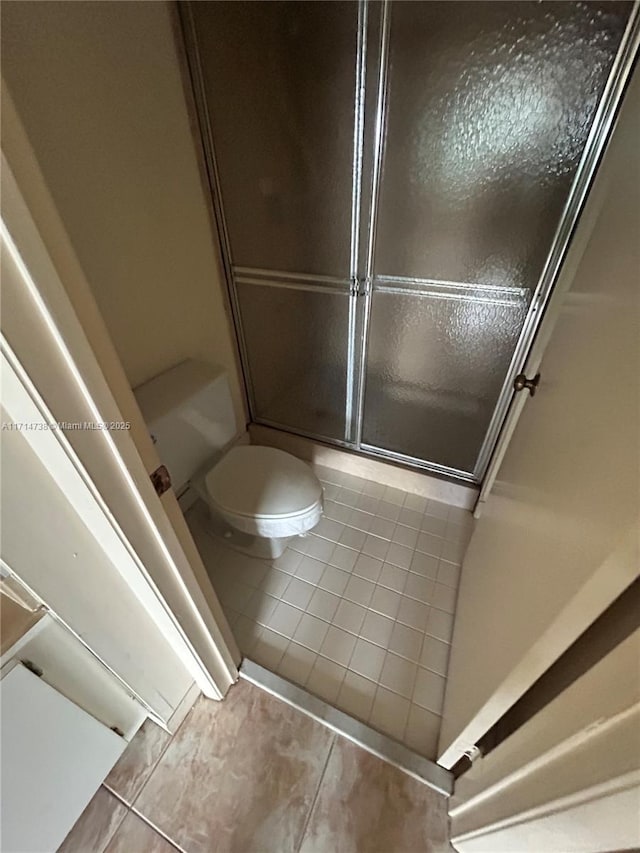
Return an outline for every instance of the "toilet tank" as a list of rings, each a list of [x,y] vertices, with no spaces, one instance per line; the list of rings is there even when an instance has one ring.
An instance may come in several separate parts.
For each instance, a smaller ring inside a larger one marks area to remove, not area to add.
[[[227,375],[224,370],[195,360],[186,360],[134,389],[134,393],[161,460],[169,470],[174,490],[178,495],[195,472],[209,460],[213,463],[236,436],[237,427]]]

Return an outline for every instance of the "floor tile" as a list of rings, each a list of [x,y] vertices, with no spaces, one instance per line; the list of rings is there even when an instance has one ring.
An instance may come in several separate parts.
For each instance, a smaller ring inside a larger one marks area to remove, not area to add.
[[[258,663],[267,668],[274,670],[277,668],[289,643],[289,638],[268,628],[264,628],[260,634],[252,649],[251,655]]]
[[[307,557],[313,558],[325,563],[328,561],[335,546],[335,543],[329,539],[322,538],[313,534],[309,534],[309,545],[306,552]]]
[[[317,696],[332,704],[336,701],[346,674],[346,668],[326,658],[319,656],[316,660],[305,685],[308,690]]]
[[[132,803],[146,781],[170,740],[172,736],[147,718],[143,723],[107,777],[104,784],[128,803]]]
[[[359,493],[359,492],[344,486],[343,486],[338,493],[336,500],[353,508],[355,508]]]
[[[288,645],[282,658],[278,666],[278,673],[283,677],[297,684],[304,684],[310,673],[317,656],[315,652],[293,641]]]
[[[351,576],[345,588],[343,595],[347,599],[363,606],[368,606],[374,592],[375,586],[371,581],[355,576]]]
[[[409,568],[414,553],[412,549],[397,543],[392,542],[387,553],[386,561],[405,569]]]
[[[396,622],[393,629],[389,644],[389,650],[414,662],[418,661],[422,650],[424,634],[421,632],[403,624]]]
[[[329,559],[329,564],[345,571],[351,572],[358,557],[358,551],[341,544],[337,544],[332,553]]]
[[[425,635],[419,661],[422,666],[444,676],[447,674],[450,648],[448,644],[428,635]]]
[[[423,632],[427,629],[430,607],[426,604],[410,598],[402,596],[397,613],[397,620],[415,629]]]
[[[292,540],[288,543],[288,548],[297,551],[303,555],[305,554],[309,543],[308,537],[306,534],[297,536]]]
[[[415,548],[418,535],[418,531],[402,524],[397,524],[392,536],[392,543],[399,544],[412,549]]]
[[[378,645],[386,648],[390,638],[394,623],[392,619],[369,610],[366,615],[360,632],[360,636],[365,639]]]
[[[282,595],[282,600],[292,605],[304,610],[310,601],[316,588],[315,585],[309,583],[297,577],[293,577]]]
[[[380,501],[380,498],[370,495],[362,493],[357,500],[357,508],[365,512],[375,515]]]
[[[376,586],[369,605],[371,609],[394,620],[397,613],[400,600],[401,597],[399,593],[381,586]]]
[[[144,853],[176,853],[176,848],[134,813],[130,812],[120,826],[106,849],[105,853],[132,853],[132,851],[144,851]]]
[[[418,537],[416,545],[416,549],[421,552],[428,554],[432,556],[439,557],[446,542],[441,537],[435,536],[429,533],[421,532]]]
[[[457,590],[441,583],[436,583],[432,600],[432,604],[436,607],[449,613],[453,614],[455,610],[457,595]]]
[[[448,519],[450,509],[449,505],[439,501],[429,499],[426,512],[429,515],[446,520]]]
[[[352,511],[352,507],[339,503],[335,503],[331,508],[331,512],[327,514],[328,518],[336,521],[344,525],[347,521]]]
[[[267,627],[290,638],[292,637],[299,623],[302,616],[302,612],[286,602],[279,602],[274,611],[267,621]]]
[[[401,510],[398,519],[398,523],[418,530],[420,529],[420,525],[423,517],[423,513],[410,508],[405,505]]]
[[[242,611],[245,606],[254,593],[255,589],[238,581],[233,583],[221,596],[224,603],[237,611]]]
[[[406,583],[408,574],[407,570],[401,568],[389,563],[384,563],[378,580],[378,584],[394,590],[397,592],[402,592]]]
[[[444,560],[460,565],[462,561],[466,547],[466,543],[461,541],[449,541],[445,540],[441,551],[439,555]]]
[[[363,494],[371,496],[380,500],[384,493],[385,486],[374,481],[367,480],[363,488]]]
[[[410,705],[409,700],[379,685],[376,692],[369,721],[370,725],[397,740],[401,741],[403,737]]]
[[[318,617],[328,622],[332,621],[338,607],[344,603],[339,596],[320,588],[316,588],[307,607],[307,612]]]
[[[358,509],[354,509],[348,520],[347,524],[352,527],[364,532],[368,531],[374,518],[372,514],[363,511]]]
[[[387,486],[385,489],[383,496],[384,500],[397,505],[401,507],[404,503],[407,493],[404,491],[395,487]]]
[[[137,800],[136,809],[189,853],[210,853],[214,838],[216,849],[227,851],[260,851],[264,853],[294,853],[319,783],[333,737],[328,729],[249,683],[242,680],[231,688],[223,703],[200,699],[173,739]]]
[[[367,535],[364,545],[362,548],[362,553],[376,558],[384,561],[389,548],[389,541],[377,535],[370,534]]]
[[[315,528],[313,532],[319,536],[335,542],[337,542],[344,528],[344,525],[338,521],[323,517]]]
[[[448,853],[453,850],[448,843],[447,799],[431,789],[345,740],[338,738],[333,746],[324,777],[303,839],[300,853]]]
[[[441,726],[441,717],[411,702],[403,740],[411,748],[433,760],[436,760],[439,734]]]
[[[347,713],[365,722],[369,717],[376,689],[376,683],[348,669],[346,674],[337,699],[338,706]]]
[[[432,580],[410,572],[403,592],[405,596],[413,598],[424,603],[434,603],[434,596],[436,584]]]
[[[345,667],[347,666],[351,657],[356,641],[355,636],[332,624],[326,635],[320,650],[320,654]]]
[[[360,554],[355,563],[353,569],[353,574],[371,581],[375,583],[377,581],[383,565],[382,560],[364,554]]]
[[[326,563],[315,558],[305,555],[297,569],[295,575],[299,578],[309,583],[317,585],[326,567]],[[333,548],[333,543],[329,543],[331,544]]]
[[[444,537],[448,527],[448,522],[442,519],[427,515],[424,515],[421,521],[420,528],[421,531],[431,534],[435,536]]]
[[[293,636],[294,641],[316,652],[318,652],[329,629],[329,624],[308,613],[303,615]]]
[[[370,535],[375,535],[383,538],[387,540],[390,540],[395,528],[395,521],[376,515],[376,516],[369,530]]]
[[[343,594],[350,577],[349,573],[332,566],[327,566],[318,584],[319,588],[326,590],[340,596]]]
[[[363,622],[367,612],[367,609],[353,602],[346,600],[342,600],[339,605],[332,620],[333,624],[355,635],[359,634]]]
[[[102,853],[127,814],[127,807],[102,786],[94,796],[62,844],[59,848],[59,853]]]
[[[267,594],[264,590],[260,589],[255,591],[253,596],[249,600],[245,606],[243,612],[246,617],[261,624],[266,625],[278,604],[279,598]]]
[[[398,694],[408,699],[412,697],[417,668],[416,664],[391,652],[387,652],[379,680],[380,684]]]
[[[340,543],[354,549],[359,550],[365,542],[367,534],[363,531],[350,527],[346,527],[340,537]]]
[[[425,512],[428,502],[428,498],[419,495],[407,494],[404,504],[406,508],[417,511],[421,514]]]
[[[351,659],[349,663],[349,669],[374,681],[378,681],[383,666],[386,655],[385,649],[361,638],[356,642]]]
[[[437,714],[441,714],[444,697],[445,685],[445,678],[430,671],[425,669],[419,668],[416,677],[413,697],[413,701],[417,704]]]
[[[241,614],[233,625],[233,633],[243,654],[249,655],[258,639],[264,625],[257,622]]]
[[[435,580],[438,573],[439,561],[436,557],[419,552],[415,552],[408,570],[414,573],[427,578]]]
[[[437,638],[446,642],[450,642],[453,630],[453,615],[444,611],[435,608],[431,608],[427,624],[427,633]]]
[[[377,516],[390,521],[396,522],[400,513],[400,506],[391,502],[384,500],[381,500],[377,510]]]
[[[291,575],[274,568],[264,578],[260,586],[261,590],[277,598],[281,596],[291,580]],[[301,560],[303,555],[299,555]]]

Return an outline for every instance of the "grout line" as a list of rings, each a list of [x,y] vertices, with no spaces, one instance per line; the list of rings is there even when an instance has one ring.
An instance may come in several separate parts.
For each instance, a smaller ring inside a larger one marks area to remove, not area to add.
[[[150,780],[169,747],[180,730],[192,714],[194,708],[200,697],[198,697],[174,733],[168,733],[170,736],[166,744],[159,753],[158,757],[152,766],[147,777],[142,783],[140,787],[131,798],[131,802],[127,802],[124,797],[112,788],[106,782],[103,782],[104,787],[117,797],[123,804],[132,809],[146,786]]]
[[[186,850],[152,822],[152,821],[133,807],[129,810],[134,814],[152,829],[156,834],[160,836],[169,843],[177,850],[181,853],[189,853]]]
[[[127,816],[129,812],[129,806],[125,803],[116,795],[116,799],[126,807],[126,811],[120,820],[113,829],[112,833],[106,838],[98,853],[103,853],[114,838]],[[63,841],[63,845],[75,831],[77,825],[80,821],[86,810],[89,807],[100,790],[100,787],[94,795],[65,837]],[[110,794],[114,793],[103,784],[101,787],[105,788]]]
[[[303,845],[310,821],[323,784],[326,772],[338,735],[332,731],[332,737],[325,762],[321,772],[316,790],[303,826],[301,832],[299,842],[294,850],[299,853]]]

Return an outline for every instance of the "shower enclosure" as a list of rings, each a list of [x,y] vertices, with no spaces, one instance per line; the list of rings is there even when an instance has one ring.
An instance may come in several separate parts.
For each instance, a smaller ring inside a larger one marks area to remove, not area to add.
[[[203,2],[179,4],[251,411],[256,422],[469,481],[481,481],[513,394],[513,381],[525,357],[557,274],[621,97],[621,72],[631,61],[636,9],[626,2],[303,2]]]

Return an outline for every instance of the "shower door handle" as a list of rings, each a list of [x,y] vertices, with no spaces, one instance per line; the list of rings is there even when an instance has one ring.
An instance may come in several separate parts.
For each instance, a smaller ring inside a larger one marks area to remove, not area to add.
[[[518,392],[528,388],[530,396],[534,396],[541,377],[540,373],[537,373],[533,379],[528,379],[524,373],[521,373],[516,376],[514,380],[514,388],[516,392]]]

